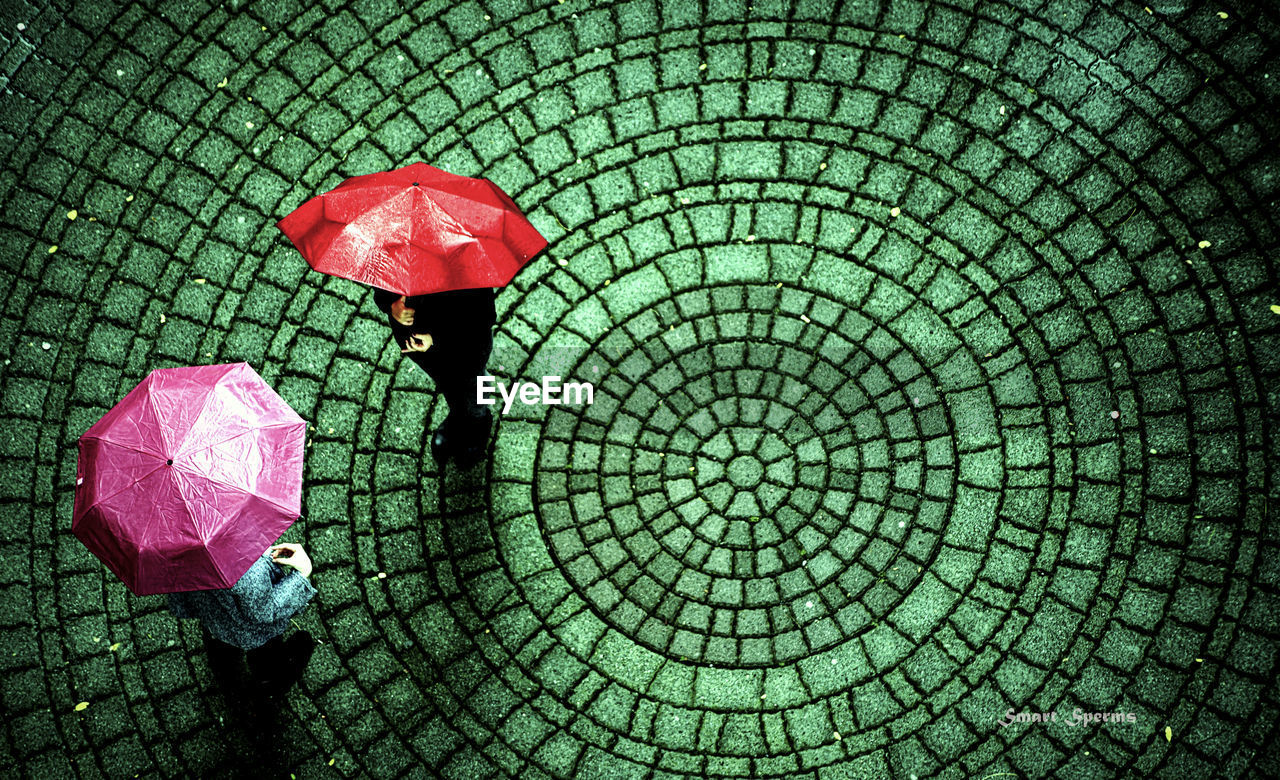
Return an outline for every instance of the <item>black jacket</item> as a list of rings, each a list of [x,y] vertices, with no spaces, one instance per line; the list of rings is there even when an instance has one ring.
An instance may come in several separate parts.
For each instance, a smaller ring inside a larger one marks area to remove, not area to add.
[[[388,317],[395,341],[402,347],[412,334],[431,334],[433,342],[432,350],[439,349],[441,353],[469,352],[488,349],[492,339],[492,329],[496,321],[495,292],[492,288],[467,289],[406,297],[405,306],[414,309],[414,325],[403,326],[391,316],[391,304],[400,298],[400,294],[375,288],[373,292],[374,302]]]

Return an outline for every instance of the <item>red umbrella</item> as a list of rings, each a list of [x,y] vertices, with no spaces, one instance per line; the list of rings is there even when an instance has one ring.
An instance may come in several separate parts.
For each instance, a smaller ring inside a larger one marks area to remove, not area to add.
[[[231,587],[300,514],[305,423],[246,363],[154,370],[80,438],[72,532],[134,592],[138,595]]]
[[[332,190],[307,201],[277,224],[315,270],[406,295],[418,295],[448,290],[505,286],[525,263],[548,244],[508,196],[491,181],[454,175],[420,162],[396,170],[353,177]]]

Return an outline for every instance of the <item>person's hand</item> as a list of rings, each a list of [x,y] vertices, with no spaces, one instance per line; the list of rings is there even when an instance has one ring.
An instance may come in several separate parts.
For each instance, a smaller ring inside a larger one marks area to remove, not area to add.
[[[414,320],[415,309],[405,306],[406,297],[402,295],[399,299],[391,304],[391,313],[393,318],[399,323],[407,326],[413,324]]]
[[[405,347],[401,351],[402,353],[415,352],[425,352],[433,345],[433,337],[429,334],[413,334],[405,343]]]
[[[305,578],[309,577],[313,568],[311,560],[300,544],[284,543],[270,547],[272,560],[277,564],[294,568]]]

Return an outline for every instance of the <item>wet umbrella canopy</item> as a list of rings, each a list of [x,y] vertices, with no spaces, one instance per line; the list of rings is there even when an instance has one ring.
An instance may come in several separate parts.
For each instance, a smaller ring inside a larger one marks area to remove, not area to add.
[[[246,363],[154,370],[80,438],[72,532],[137,595],[230,587],[300,514],[305,422]]]
[[[450,174],[421,162],[395,170],[350,178],[331,191],[310,199],[277,224],[315,270],[407,295],[420,295],[448,290],[505,286],[525,263],[548,244],[507,195],[491,181]]]

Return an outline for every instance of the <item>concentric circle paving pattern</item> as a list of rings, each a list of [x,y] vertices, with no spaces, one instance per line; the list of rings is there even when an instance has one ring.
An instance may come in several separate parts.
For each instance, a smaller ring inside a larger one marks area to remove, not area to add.
[[[538,462],[541,475],[534,501],[554,555],[606,620],[651,649],[682,659],[732,666],[776,666],[843,643],[879,624],[928,564],[955,500],[955,455],[947,412],[917,359],[884,329],[872,340],[873,322],[864,314],[809,294],[787,294],[774,285],[732,285],[695,290],[674,298],[683,324],[623,348],[600,386],[600,397],[584,415],[569,407],[550,412]],[[814,312],[808,325],[779,306]],[[824,311],[836,321],[823,327]],[[653,300],[642,311],[659,308]]]
[[[0,759],[31,776],[229,776],[252,744],[214,682],[196,625],[174,621],[159,598],[131,596],[69,533],[77,437],[152,368],[248,360],[309,423],[304,518],[286,535],[312,552],[319,598],[297,622],[323,642],[281,715],[296,777],[699,778],[1258,776],[1278,775],[1276,436],[1277,429],[1278,23],[1234,3],[983,2],[423,2],[75,4],[69,11],[11,2],[0,11],[0,214],[2,451],[0,455],[0,691],[6,712]],[[311,273],[273,223],[310,196],[354,175],[419,161],[499,183],[551,243],[501,294],[492,369],[503,383],[556,376],[593,385],[592,404],[513,405],[496,426],[491,460],[471,472],[437,468],[423,447],[446,411],[427,377],[402,359],[365,287]],[[1058,712],[1057,722],[1001,724],[1010,712]],[[1121,722],[1071,723],[1076,711],[1133,714]]]

